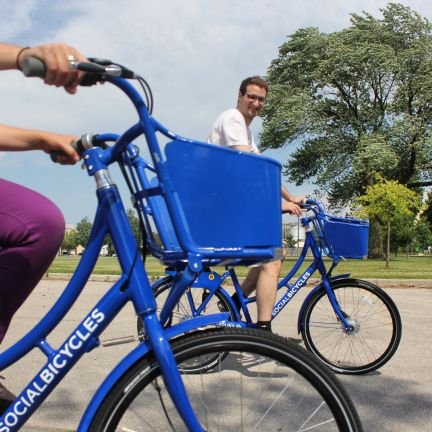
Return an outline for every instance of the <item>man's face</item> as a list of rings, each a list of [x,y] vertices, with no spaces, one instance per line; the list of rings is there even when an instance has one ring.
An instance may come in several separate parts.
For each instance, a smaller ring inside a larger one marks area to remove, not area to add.
[[[237,109],[241,112],[245,119],[248,125],[252,121],[255,116],[259,115],[264,105],[266,96],[266,90],[263,88],[256,85],[251,84],[247,86],[245,94],[243,96],[240,92],[239,95]]]

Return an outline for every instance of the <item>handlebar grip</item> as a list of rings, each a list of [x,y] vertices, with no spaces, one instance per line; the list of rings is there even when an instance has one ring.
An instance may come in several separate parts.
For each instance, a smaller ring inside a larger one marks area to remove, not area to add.
[[[81,139],[77,139],[79,140],[75,141],[70,144],[79,155],[82,156],[83,152],[86,150]],[[50,157],[53,162],[57,164],[57,158],[62,155],[64,155],[64,152],[59,151],[55,151],[50,153]]]
[[[46,69],[45,65],[39,58],[33,57],[26,57],[23,61],[22,66],[22,70],[23,74],[27,77],[35,77],[44,78],[46,74]]]

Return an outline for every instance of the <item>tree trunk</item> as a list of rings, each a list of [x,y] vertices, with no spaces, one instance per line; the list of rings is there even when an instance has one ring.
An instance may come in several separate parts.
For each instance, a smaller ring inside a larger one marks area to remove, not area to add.
[[[387,225],[387,237],[386,254],[386,268],[389,268],[390,254],[390,222],[388,222]]]
[[[382,231],[380,225],[376,219],[371,219],[369,227],[369,249],[368,258],[383,258],[382,235]]]

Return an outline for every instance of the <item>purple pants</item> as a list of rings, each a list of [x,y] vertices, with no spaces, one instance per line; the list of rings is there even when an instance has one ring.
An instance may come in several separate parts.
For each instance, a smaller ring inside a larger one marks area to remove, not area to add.
[[[59,250],[65,233],[65,225],[63,216],[59,209],[48,199],[36,192],[6,180],[0,179],[0,343],[4,337],[14,314],[23,303],[41,279]]]

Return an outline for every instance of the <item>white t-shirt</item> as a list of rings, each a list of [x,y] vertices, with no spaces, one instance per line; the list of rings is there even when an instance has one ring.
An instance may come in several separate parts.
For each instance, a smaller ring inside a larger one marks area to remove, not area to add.
[[[234,146],[243,146],[248,145],[251,152],[259,152],[250,129],[247,125],[243,116],[238,109],[234,108],[235,109],[230,109],[221,113],[214,123],[207,140],[208,143],[231,147]]]

